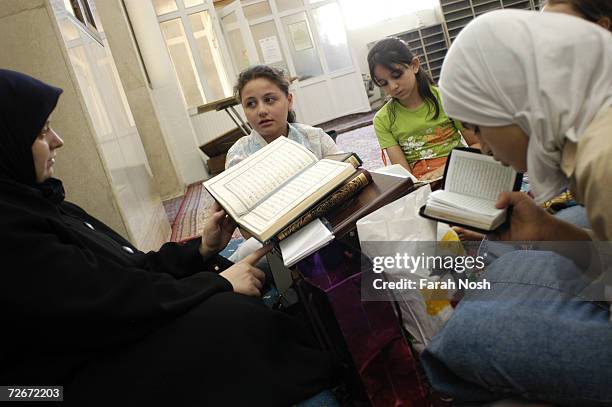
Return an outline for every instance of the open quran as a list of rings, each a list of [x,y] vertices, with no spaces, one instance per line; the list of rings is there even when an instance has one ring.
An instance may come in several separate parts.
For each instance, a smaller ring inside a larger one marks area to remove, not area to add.
[[[205,182],[204,186],[241,228],[261,242],[267,242],[278,234],[278,241],[325,213],[323,209],[331,205],[323,203],[334,192],[338,192],[334,200],[345,199],[367,184],[369,180],[362,171],[358,173],[354,164],[337,159],[317,159],[315,155],[305,147],[285,137],[281,137],[241,162],[215,177]],[[354,179],[361,180],[351,183],[352,187],[345,187]],[[349,153],[346,160],[354,161]],[[308,212],[317,208],[315,212]]]
[[[436,220],[451,224],[465,227],[485,233],[496,229],[507,220],[507,210],[494,207],[501,192],[519,190],[523,174],[518,174],[510,167],[503,166],[492,157],[482,154],[477,150],[461,148],[453,149],[446,165],[442,189],[432,192],[428,198],[426,205],[421,208],[421,215]]]

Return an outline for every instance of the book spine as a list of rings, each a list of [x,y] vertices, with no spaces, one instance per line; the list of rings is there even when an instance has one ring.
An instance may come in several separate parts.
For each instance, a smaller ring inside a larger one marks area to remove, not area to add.
[[[364,170],[359,172],[356,176],[335,191],[327,198],[312,209],[293,222],[275,236],[280,241],[286,238],[313,220],[325,215],[332,209],[345,201],[363,189],[371,182],[371,176]]]
[[[356,153],[352,152],[353,153],[337,153],[322,157],[325,159],[328,159],[336,161],[340,161],[349,163],[357,169],[364,163],[362,161]]]
[[[354,166],[352,167],[358,168],[361,164],[360,160],[356,157],[357,156],[353,154],[351,155],[344,161],[349,163]]]

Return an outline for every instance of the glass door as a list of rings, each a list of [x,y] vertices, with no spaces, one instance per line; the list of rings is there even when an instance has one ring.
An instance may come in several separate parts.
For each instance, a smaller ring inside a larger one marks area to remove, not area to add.
[[[314,125],[345,115],[370,109],[367,96],[359,69],[351,53],[340,7],[335,0],[236,0],[219,12],[221,24],[237,73],[251,65],[264,64],[283,69],[293,81],[291,91],[295,94],[294,105],[299,121],[307,124]]]
[[[228,77],[226,67],[227,55],[218,38],[221,34],[215,15],[215,11],[211,0],[153,0],[153,5],[157,15],[163,37],[177,75],[187,106],[193,108],[231,95],[232,91],[231,81]]]
[[[250,32],[239,0],[238,0],[222,9],[219,14],[222,30],[230,52],[236,75],[249,66],[258,63],[258,59]]]

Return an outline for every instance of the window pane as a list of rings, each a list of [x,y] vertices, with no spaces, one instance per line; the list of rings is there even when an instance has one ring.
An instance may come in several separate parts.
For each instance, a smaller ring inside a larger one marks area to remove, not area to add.
[[[80,38],[80,31],[76,26],[73,20],[64,18],[58,20],[60,29],[60,30],[66,42],[72,41]]]
[[[202,90],[196,72],[192,57],[180,19],[175,19],[160,24],[161,29],[182,90],[188,107],[195,107],[205,103]]]
[[[298,8],[303,6],[304,4],[303,0],[276,0],[276,4],[279,12],[287,11],[288,10]]]
[[[203,12],[195,13],[188,16],[191,27],[194,35],[197,33],[208,34],[207,27],[210,23],[210,21],[207,10]]]
[[[282,51],[278,33],[274,21],[270,21],[258,24],[251,26],[251,30],[258,54],[260,63],[273,66],[283,70],[288,74],[288,69],[283,52]]]
[[[345,29],[342,23],[342,16],[339,7],[337,3],[332,3],[320,7],[313,10],[314,21],[316,26],[319,37],[322,50],[326,59],[329,70],[334,71],[352,66],[351,54],[348,47]]]
[[[158,16],[164,14],[172,12],[177,10],[177,6],[175,0],[153,0],[153,5]]]
[[[231,12],[231,13],[223,17],[222,18],[222,23],[226,26],[227,26],[232,23],[237,23],[237,17],[235,12]]]
[[[243,7],[243,12],[248,21],[271,15],[271,9],[268,0],[265,1],[246,6]]]
[[[317,50],[315,48],[307,17],[303,11],[283,18],[282,21],[288,41],[288,43],[298,77],[302,80],[321,75],[322,71]]]
[[[227,33],[228,35],[228,40],[236,68],[238,71],[242,71],[250,65],[247,51],[245,46],[239,29],[236,30],[233,30]]]
[[[65,7],[68,12],[74,16],[75,16],[75,14],[70,0],[63,0],[64,4]]]
[[[160,25],[165,38],[167,42],[172,39],[177,39],[184,38],[184,32],[182,24],[180,19],[175,19],[168,22],[162,23]]]
[[[202,4],[205,2],[202,0],[183,0],[184,2],[184,6],[187,8]]]
[[[237,21],[236,12],[232,12],[221,19],[225,35],[226,40],[229,46],[234,66],[237,71],[241,71],[249,66],[249,60],[247,50],[244,44]]]
[[[202,62],[204,70],[204,78],[200,78],[206,81],[210,94],[206,95],[208,100],[216,100],[225,97],[224,86],[224,82],[229,94],[229,85],[225,76],[220,50],[217,46],[218,42],[215,37],[210,16],[207,11],[203,11],[189,15],[189,19],[193,32],[198,54]]]

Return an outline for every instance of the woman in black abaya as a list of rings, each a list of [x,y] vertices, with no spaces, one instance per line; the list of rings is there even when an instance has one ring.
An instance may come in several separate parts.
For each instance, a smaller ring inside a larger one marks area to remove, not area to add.
[[[56,152],[64,143],[49,125],[49,116],[56,106],[61,90],[19,73],[0,69],[0,216],[1,246],[0,320],[3,332],[0,336],[0,384],[21,385],[64,385],[64,402],[79,405],[110,405],[124,402],[133,405],[271,405],[286,406],[305,399],[334,384],[335,364],[331,357],[314,346],[308,331],[287,315],[266,308],[258,298],[264,274],[251,265],[267,252],[265,247],[235,266],[217,255],[230,239],[235,225],[217,205],[201,238],[183,244],[167,243],[157,252],[142,253],[105,225],[74,204],[65,201],[61,181],[52,178]]]

